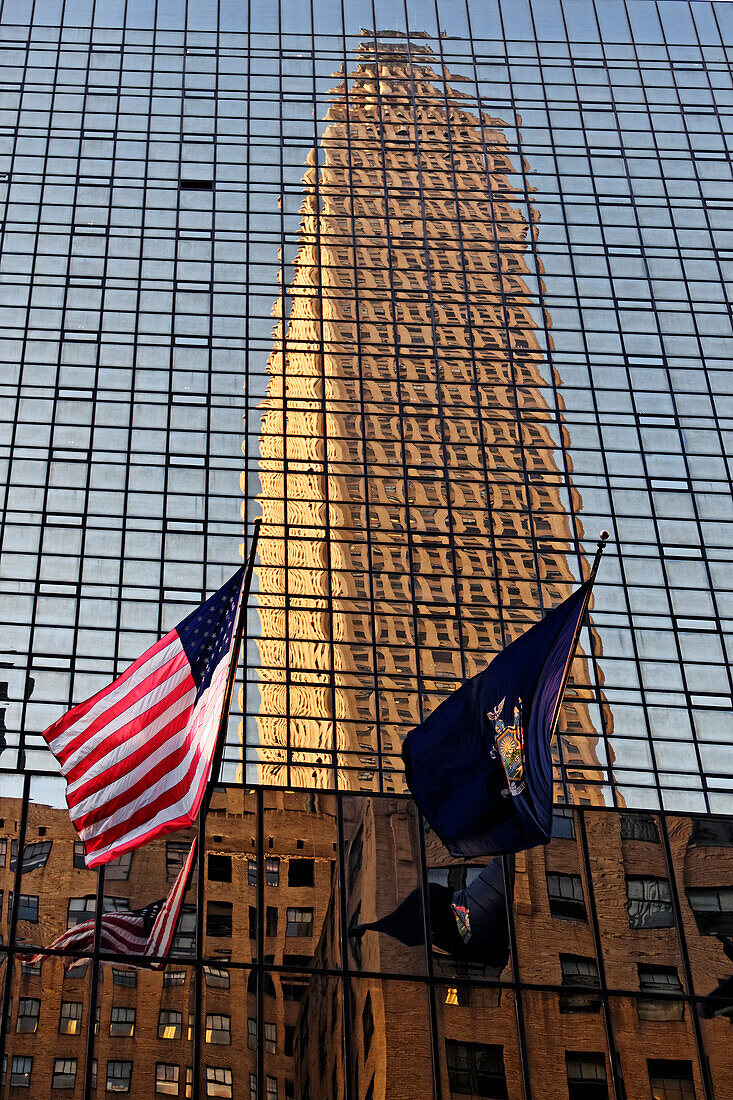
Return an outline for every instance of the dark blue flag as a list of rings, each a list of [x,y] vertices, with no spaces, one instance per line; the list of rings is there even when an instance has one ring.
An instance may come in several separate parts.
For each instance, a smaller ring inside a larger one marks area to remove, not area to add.
[[[462,685],[420,725],[409,732],[402,747],[407,783],[419,808],[452,855],[467,858],[519,851],[550,840],[552,812],[552,767],[550,746],[554,723],[592,585],[593,577],[493,659],[488,668]]]
[[[501,857],[496,857],[489,865],[481,870],[464,889],[458,890],[433,882],[428,883],[427,905],[430,919],[432,944],[457,958],[503,969],[509,958],[509,936],[506,903],[506,889]],[[421,893],[419,888],[412,891],[396,909],[375,921],[356,925],[351,930],[351,935],[361,935],[368,930],[381,932],[409,946],[422,945],[425,941]],[[513,861],[510,865],[509,899],[513,898]]]

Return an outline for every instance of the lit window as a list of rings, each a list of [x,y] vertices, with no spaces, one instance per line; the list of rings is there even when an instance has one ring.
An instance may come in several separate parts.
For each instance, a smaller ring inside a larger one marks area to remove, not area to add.
[[[157,1094],[177,1097],[179,1094],[179,1086],[180,1068],[177,1064],[161,1063],[156,1063],[155,1081],[156,1085],[155,1090]]]
[[[130,1091],[132,1072],[132,1061],[107,1061],[107,1071],[106,1088],[108,1092],[125,1093]]]
[[[313,935],[313,908],[305,908],[287,907],[287,916],[286,937],[292,937],[305,938]]]
[[[135,1007],[130,1007],[112,1006],[111,1010],[109,1032],[111,1036],[126,1037],[134,1036],[136,1013]]]
[[[182,1038],[182,1013],[178,1011],[168,1010],[160,1010],[159,1015],[157,1035],[159,1039],[173,1040]]]
[[[33,1057],[21,1056],[12,1056],[11,1073],[10,1083],[11,1087],[16,1087],[29,1088],[30,1084],[32,1068]]]
[[[649,1078],[653,1100],[695,1100],[694,1078],[691,1061],[684,1060],[648,1059],[647,1063]]]
[[[210,1014],[206,1014],[206,1020],[205,1041],[211,1044],[226,1045],[230,1045],[231,1041],[231,1028],[230,1019],[229,1015]]]
[[[82,1002],[76,1002],[62,1001],[60,1010],[59,1029],[59,1034],[68,1034],[73,1035],[79,1033],[81,1028],[82,1012]]]
[[[231,1100],[232,1094],[232,1069],[206,1066],[206,1077],[207,1097],[223,1098],[223,1100]]]

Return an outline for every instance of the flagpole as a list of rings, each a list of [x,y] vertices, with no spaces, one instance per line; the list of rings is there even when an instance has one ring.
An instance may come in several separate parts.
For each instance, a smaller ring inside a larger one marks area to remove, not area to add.
[[[574,658],[590,600],[599,565],[609,537],[609,531],[603,530],[600,534],[594,559],[587,583],[588,587],[581,612],[578,618],[576,629],[569,653],[564,672],[561,687],[557,699],[550,728],[550,737],[554,736],[571,667]]]
[[[225,745],[231,702],[238,664],[239,656],[245,630],[248,600],[256,557],[257,548],[262,519],[259,517],[254,520],[252,537],[247,561],[239,611],[234,636],[230,666],[210,775],[200,813],[206,818],[214,790],[218,783],[218,775]]]
[[[212,797],[217,784],[226,739],[231,701],[246,621],[246,613],[262,519],[258,517],[254,522],[252,536],[245,573],[237,621],[235,628],[230,666],[210,775],[198,816],[197,836],[196,925],[196,945],[194,975],[194,1011],[193,1015],[192,1100],[198,1100],[201,1095],[201,1016],[203,1004],[202,989],[205,875],[204,867],[205,855],[205,831],[206,819]]]

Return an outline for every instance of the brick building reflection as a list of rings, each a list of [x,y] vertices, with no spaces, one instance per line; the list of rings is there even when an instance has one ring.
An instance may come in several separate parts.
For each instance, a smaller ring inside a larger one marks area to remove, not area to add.
[[[558,447],[569,444],[557,417],[559,379],[548,364],[537,319],[541,315],[530,255],[536,215],[521,190],[501,121],[472,113],[450,75],[440,78],[428,45],[387,35],[360,46],[356,71],[335,88],[321,144],[308,167],[294,277],[279,302],[260,446],[261,498],[264,521],[260,571],[260,703],[257,720],[261,777],[269,783],[334,786],[369,789],[401,789],[400,744],[406,730],[515,635],[541,610],[564,599],[574,582],[569,560],[574,534],[567,501],[581,502],[561,469]],[[576,802],[601,804],[602,759],[588,665],[578,659],[563,716],[564,761]]]
[[[612,1052],[627,1097],[704,1098],[688,977],[703,996],[731,969],[715,936],[733,931],[733,829],[729,820],[691,818],[590,810],[559,815],[552,844],[517,858],[513,911],[523,1012],[519,1032],[511,964],[501,969],[465,964],[439,951],[407,946],[379,933],[348,935],[355,924],[388,913],[420,883],[421,845],[415,812],[407,799],[344,795],[340,815],[334,796],[264,791],[261,822],[255,793],[234,788],[218,794],[208,831],[203,922],[200,1096],[257,1098],[258,1039],[262,1045],[265,1096],[339,1100],[349,1094],[361,1100],[406,1100],[431,1095],[433,1069],[429,971],[433,973],[435,1064],[443,1094],[522,1098],[522,1050],[535,1093],[556,1100],[613,1096]],[[191,1095],[195,993],[195,889],[189,892],[176,958],[162,974],[104,962],[94,1049],[97,1096],[119,1091],[135,1097]],[[91,973],[64,976],[60,961],[47,959],[40,974],[15,964],[2,1093],[7,1096],[83,1095]],[[24,854],[17,942],[46,944],[69,923],[88,915],[96,876],[80,867],[66,811],[30,804]],[[110,868],[105,891],[108,907],[137,906],[165,893],[186,844],[182,835]],[[728,1019],[723,1015],[698,1024],[716,1095],[723,1096],[733,1073]],[[9,893],[14,887],[19,801],[5,798],[0,805],[0,888],[3,892],[1,932],[7,942]],[[428,833],[424,846],[429,879],[459,884],[474,870],[449,859]],[[613,993],[604,1004],[602,981]],[[673,867],[664,856],[668,837]],[[339,849],[339,816],[345,843]]]

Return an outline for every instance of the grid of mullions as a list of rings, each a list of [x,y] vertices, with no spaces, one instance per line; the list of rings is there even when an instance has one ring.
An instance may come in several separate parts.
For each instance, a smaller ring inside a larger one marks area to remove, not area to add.
[[[225,801],[242,790],[219,791],[207,829],[207,858],[198,869],[187,901],[198,894],[202,904],[185,906],[195,937],[179,943],[164,975],[119,968],[130,956],[95,955],[88,970],[62,978],[59,969],[20,973],[18,963],[40,931],[9,921],[9,938],[0,951],[16,955],[15,976],[5,985],[0,1042],[10,1058],[36,1058],[25,1069],[37,1090],[60,1060],[76,1057],[76,1095],[92,1096],[95,1073],[121,1061],[139,1089],[174,1077],[173,1065],[190,1081],[193,1100],[212,1095],[206,1081],[228,1075],[236,1094],[254,1073],[253,1100],[278,1077],[278,1095],[288,1097],[284,1081],[323,1090],[337,1079],[343,1100],[362,1098],[374,1067],[394,1075],[394,1057],[407,1039],[423,1094],[441,1099],[456,1090],[447,1074],[457,1050],[469,1039],[499,1045],[498,1065],[513,1100],[544,1094],[549,1062],[576,1051],[579,1035],[606,1068],[607,1096],[619,1100],[628,1093],[643,1095],[649,1057],[659,1076],[681,1074],[684,1061],[698,1097],[710,1100],[729,1075],[728,1021],[699,1019],[700,1003],[726,964],[715,936],[733,927],[733,892],[690,886],[697,881],[717,881],[730,860],[731,819],[565,809],[556,818],[550,847],[527,853],[516,871],[516,905],[509,910],[511,957],[506,967],[485,967],[379,936],[380,952],[350,933],[367,912],[376,873],[378,915],[389,910],[394,875],[400,899],[416,886],[426,897],[428,882],[460,887],[481,869],[442,856],[408,799],[325,794],[314,809],[307,796],[260,788],[244,794],[244,814]],[[326,891],[300,895],[316,925],[307,939],[285,931],[285,955],[264,916],[269,905],[289,922],[294,889],[308,888],[286,868],[313,854]],[[37,803],[43,788],[26,783],[23,802],[3,802],[4,811],[17,813],[19,843],[64,811]],[[252,832],[250,857],[234,869],[231,887],[212,871],[211,854]],[[41,890],[41,913],[58,908],[58,873],[47,885],[38,869],[22,879],[25,888]],[[401,1006],[379,1040],[384,1061],[367,1061],[378,1005]],[[128,1050],[115,1028],[122,1023],[146,1035],[152,1023],[158,1035]],[[67,828],[53,831],[72,863],[73,844]],[[213,924],[211,906],[228,905],[226,928]],[[274,850],[280,858],[278,877],[269,875]],[[674,1035],[676,1061],[667,1063],[670,1035]],[[574,901],[574,908],[553,909],[557,898]],[[282,1002],[297,1003],[292,1015],[282,1016]],[[723,990],[718,1008],[730,1007]],[[253,890],[243,897],[244,876]],[[37,1027],[18,1026],[31,1016]],[[69,1032],[67,1018],[80,1022]],[[707,895],[696,908],[694,895]]]
[[[355,65],[350,7],[325,28],[319,5],[249,13],[249,37],[237,37],[227,4],[217,10],[226,38],[170,6],[153,38],[134,4],[125,30],[85,25],[86,5],[66,4],[63,29],[21,25],[31,8],[4,5],[3,120],[8,191],[4,210],[3,269],[12,279],[0,321],[6,361],[8,483],[4,531],[6,635],[13,653],[5,721],[9,746],[40,747],[37,732],[70,703],[94,691],[225,578],[240,543],[242,412],[249,516],[257,511],[261,408],[277,270],[287,288],[301,237],[302,174],[308,152],[322,140],[336,69]],[[533,424],[557,420],[560,394],[572,465],[542,475],[575,508],[569,488],[579,491],[586,533],[612,521],[621,554],[605,562],[594,621],[603,649],[601,676],[577,690],[598,712],[615,764],[598,748],[595,781],[615,783],[631,801],[725,808],[730,687],[727,583],[730,389],[727,370],[730,169],[725,159],[731,115],[728,12],[719,6],[642,3],[588,5],[585,15],[549,3],[513,9],[507,24],[460,2],[421,13],[420,21],[392,6],[404,29],[459,36],[425,41],[452,74],[434,87],[460,87],[474,106],[502,119],[513,190],[492,197],[541,216],[523,289],[512,288],[512,301],[550,314],[553,350],[540,326],[533,330],[562,384],[513,388],[517,448],[528,450]],[[354,314],[354,338],[323,350],[359,357],[358,397],[323,394],[323,413],[347,414],[356,399],[366,435],[371,418],[442,415],[473,436],[479,427],[465,381],[436,373],[436,348],[402,357],[399,384],[368,376],[368,361],[378,344],[358,315],[385,307],[386,343],[400,349],[400,325],[425,307],[438,317],[442,295],[437,281],[399,294],[341,290],[342,310]],[[480,547],[491,511],[509,513],[497,472],[489,494],[480,462],[447,444],[421,457],[396,489],[404,535],[422,524],[421,493],[457,523],[469,499]],[[445,147],[421,134],[422,179],[411,174],[404,189],[422,196],[424,219],[411,225],[416,255],[439,249],[459,254],[468,270],[487,217],[501,227],[503,215],[455,198],[452,188],[430,189],[430,158]],[[398,736],[460,679],[455,675],[398,677],[390,688],[413,698],[388,750],[377,711],[366,751],[340,750],[332,771],[378,787],[399,763]],[[500,602],[492,591],[461,590],[461,622],[443,607],[444,576],[438,568],[421,578],[419,610],[463,668]],[[381,495],[395,470],[365,449],[338,470],[369,503],[369,555],[362,577],[374,600]],[[256,769],[261,674],[254,645],[248,650],[246,737],[249,760]],[[533,559],[555,549],[578,569],[579,528],[571,540],[528,540]],[[487,132],[450,138],[455,155],[498,151]],[[324,223],[322,239],[354,265],[354,241]],[[354,161],[371,163],[384,134],[342,147]],[[527,483],[513,522],[531,522],[540,509]],[[445,539],[422,537],[420,545],[455,573]],[[383,572],[394,586],[417,572],[415,557],[406,566],[385,560]],[[367,607],[342,602],[329,611],[363,627]],[[535,575],[527,618],[549,599]],[[226,757],[233,768],[240,756],[235,713]],[[380,10],[363,4],[359,25],[382,25]],[[279,34],[280,75],[272,70],[270,32]],[[352,530],[329,525],[330,539],[349,543]],[[381,191],[354,183],[353,197],[368,199]],[[28,752],[26,764],[50,766],[43,752]],[[378,271],[382,226],[370,247]],[[339,199],[315,178],[323,203]],[[332,570],[336,590],[351,570]],[[565,756],[558,777],[571,787]],[[341,22],[349,37],[329,34]]]

